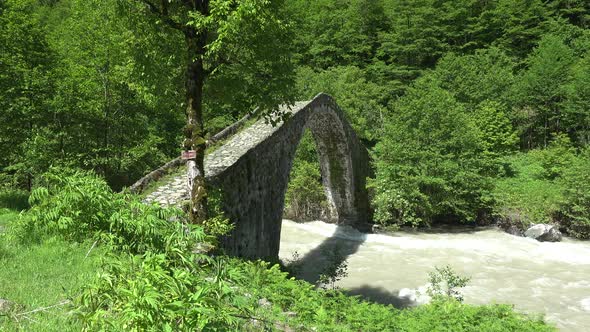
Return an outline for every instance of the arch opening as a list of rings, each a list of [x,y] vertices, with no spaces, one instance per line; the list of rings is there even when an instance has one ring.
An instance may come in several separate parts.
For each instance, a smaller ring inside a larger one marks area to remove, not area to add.
[[[292,161],[288,185],[285,196],[285,218],[299,221],[319,220],[336,223],[346,223],[355,219],[354,206],[354,187],[351,154],[341,121],[332,110],[317,110],[310,114],[304,127],[302,136],[297,146],[295,155]]]
[[[285,204],[283,214],[283,219],[293,220],[297,222],[303,222],[315,220],[330,221],[334,207],[330,203],[327,196],[327,191],[324,187],[317,148],[314,139],[310,130],[306,128],[297,147],[289,175],[289,179],[285,195]]]
[[[215,172],[211,179],[224,191],[223,205],[227,215],[235,224],[234,230],[222,242],[230,254],[249,258],[278,259],[281,228],[288,184],[297,150],[303,136],[303,143],[310,138],[315,146],[319,165],[319,178],[316,169],[315,181],[321,181],[322,187],[314,183],[316,197],[320,198],[322,190],[325,197],[326,220],[340,225],[345,224],[361,229],[368,221],[368,199],[364,182],[368,174],[368,153],[331,97],[321,94],[309,102],[301,103],[292,111],[289,120],[275,127],[259,122],[237,136],[216,151],[209,168]],[[304,135],[307,130],[310,134]]]

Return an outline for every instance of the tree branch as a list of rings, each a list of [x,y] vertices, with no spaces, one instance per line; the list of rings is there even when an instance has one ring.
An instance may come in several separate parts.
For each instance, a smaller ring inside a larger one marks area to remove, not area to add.
[[[146,5],[152,13],[159,17],[162,21],[172,28],[180,31],[185,32],[186,26],[180,23],[175,21],[169,17],[167,8],[165,5],[162,11],[160,8],[149,0],[137,0]]]
[[[71,300],[64,300],[56,304],[44,307],[42,307],[29,311],[21,313],[18,313],[14,316],[21,317],[19,316],[24,316],[41,311],[47,311],[47,310],[55,307],[62,306],[69,304],[73,303],[72,302]]]
[[[231,59],[231,60],[226,57],[218,57],[212,62],[214,63],[209,64],[205,70],[206,74],[209,75],[213,73],[216,70],[223,65],[237,65],[247,67],[247,65],[243,62],[236,58]]]

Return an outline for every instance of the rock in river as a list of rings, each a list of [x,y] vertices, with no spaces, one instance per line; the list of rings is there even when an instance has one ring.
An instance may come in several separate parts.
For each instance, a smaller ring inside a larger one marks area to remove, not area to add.
[[[560,231],[554,226],[546,224],[537,224],[532,226],[525,231],[525,236],[531,238],[535,239],[542,242],[556,242],[561,241],[562,235]]]

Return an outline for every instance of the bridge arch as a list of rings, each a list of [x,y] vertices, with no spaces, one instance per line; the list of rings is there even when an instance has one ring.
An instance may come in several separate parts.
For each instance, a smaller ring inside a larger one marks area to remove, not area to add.
[[[229,254],[249,258],[277,259],[279,250],[281,226],[286,192],[295,152],[305,130],[310,129],[317,146],[323,183],[329,205],[332,222],[339,224],[350,225],[356,228],[365,228],[369,217],[369,208],[366,181],[369,171],[368,153],[345,118],[343,113],[331,97],[325,94],[320,94],[310,101],[296,103],[293,107],[284,110],[291,113],[290,119],[274,127],[261,120],[236,135],[218,149],[208,155],[205,161],[207,178],[211,184],[223,191],[223,207],[227,215],[235,224],[235,228],[222,242]]]

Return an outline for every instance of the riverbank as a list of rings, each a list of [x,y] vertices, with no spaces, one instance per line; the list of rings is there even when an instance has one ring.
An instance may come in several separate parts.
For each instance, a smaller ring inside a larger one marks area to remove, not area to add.
[[[346,255],[348,266],[348,276],[339,282],[337,286],[381,303],[389,303],[402,307],[414,306],[418,304],[415,290],[427,285],[428,273],[436,266],[450,265],[457,273],[471,277],[471,281],[464,290],[465,302],[473,304],[502,303],[513,303],[518,311],[544,314],[547,320],[555,324],[563,331],[586,331],[586,326],[590,326],[590,282],[586,280],[590,269],[590,243],[567,238],[558,243],[545,243],[530,239],[510,235],[496,228],[473,228],[466,232],[432,232],[428,233],[399,231],[391,234],[364,234],[351,229],[321,222],[297,223],[285,220],[282,227],[280,257],[284,260],[291,259],[296,250],[304,263],[302,275],[311,281],[325,263],[322,253],[338,248]]]

